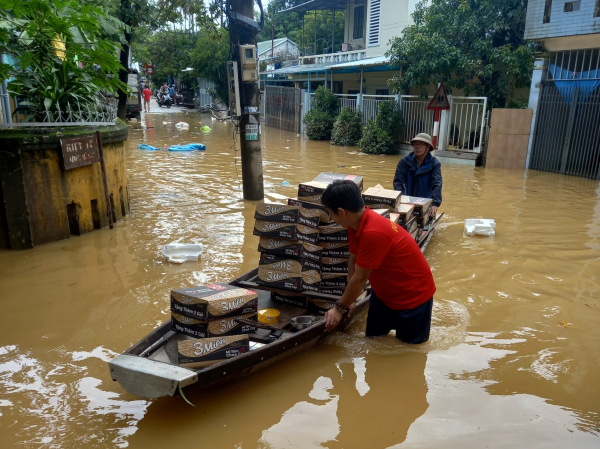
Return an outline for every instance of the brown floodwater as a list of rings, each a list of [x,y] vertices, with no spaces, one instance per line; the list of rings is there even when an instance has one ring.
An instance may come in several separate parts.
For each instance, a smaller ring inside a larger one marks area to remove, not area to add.
[[[330,337],[310,351],[259,372],[229,386],[210,391],[190,392],[191,407],[180,397],[149,401],[131,396],[110,379],[107,362],[169,318],[169,289],[212,282],[224,282],[258,265],[257,237],[252,236],[254,203],[241,200],[239,153],[232,145],[230,125],[212,120],[209,115],[174,113],[149,115],[144,123],[154,129],[131,130],[126,153],[132,213],[113,230],[105,229],[26,251],[0,251],[0,438],[3,447],[102,447],[349,448],[600,447],[600,299],[600,195],[599,182],[553,174],[444,165],[443,211],[447,214],[426,253],[437,285],[431,341],[415,348],[398,343],[392,336],[367,340],[363,337],[366,314],[359,315],[347,331]],[[266,201],[278,201],[295,194],[295,185],[325,170],[364,175],[366,188],[379,183],[390,188],[398,157],[369,156],[318,142],[309,142],[289,132],[262,128]],[[204,243],[206,250],[198,262],[167,264],[160,255],[163,245],[175,241]],[[496,237],[467,237],[462,230],[466,218],[494,218],[497,224]],[[183,153],[137,151],[141,141],[161,147],[167,144],[205,142],[207,152]],[[190,130],[177,131],[175,122],[188,121]],[[207,123],[214,131],[201,135],[199,127]]]

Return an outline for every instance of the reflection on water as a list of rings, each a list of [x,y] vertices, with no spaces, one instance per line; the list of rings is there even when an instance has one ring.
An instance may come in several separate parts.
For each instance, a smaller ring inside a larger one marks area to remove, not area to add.
[[[0,344],[0,435],[4,446],[93,447],[154,447],[159,442],[196,447],[343,447],[597,447],[600,430],[597,343],[600,339],[600,190],[598,182],[543,173],[443,166],[445,219],[426,253],[437,285],[430,342],[413,348],[399,343],[393,336],[364,339],[365,313],[359,315],[344,333],[333,335],[312,350],[229,386],[209,391],[190,392],[191,408],[180,397],[148,401],[130,396],[111,380],[105,363],[169,318],[169,289],[211,282],[225,282],[257,265],[257,238],[252,235],[254,203],[241,200],[239,150],[231,149],[231,126],[199,114],[173,113],[146,117],[146,129],[131,130],[126,153],[132,213],[112,231],[107,229],[22,252],[0,251]],[[296,194],[295,185],[325,171],[363,174],[366,188],[380,183],[390,189],[398,157],[361,155],[353,149],[331,147],[325,142],[308,142],[288,133],[266,128],[263,132],[265,201],[278,202]],[[207,248],[199,261],[178,265],[165,263],[160,253],[163,245],[177,241],[203,244]],[[466,218],[494,218],[497,224],[495,238],[467,237],[462,230]],[[207,151],[187,154],[137,151],[138,144],[144,141],[158,147],[195,142],[206,143]],[[189,131],[174,128],[179,120],[190,123]],[[201,135],[201,125],[208,124],[214,131]]]
[[[259,447],[294,448],[318,448],[329,442],[334,441],[339,433],[340,427],[337,416],[339,396],[330,394],[329,390],[333,389],[333,384],[330,378],[320,376],[315,382],[313,388],[307,396],[315,401],[311,402],[304,401],[296,403],[293,407],[286,411],[279,422],[263,432],[262,436],[259,442]]]

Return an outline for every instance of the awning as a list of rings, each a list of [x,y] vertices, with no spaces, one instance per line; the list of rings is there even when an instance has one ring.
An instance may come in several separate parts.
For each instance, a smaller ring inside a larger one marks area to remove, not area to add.
[[[335,63],[329,68],[334,69],[340,69],[362,67],[374,66],[388,64],[390,60],[387,56],[378,56],[371,58],[367,58],[355,61],[351,61],[342,63]]]
[[[288,13],[292,12],[301,13],[318,10],[345,10],[348,0],[310,0],[304,3],[284,10],[279,11],[279,13]]]
[[[396,67],[389,67],[389,58],[382,56],[377,56],[379,57],[367,58],[360,60],[341,63],[337,62],[332,63],[308,64],[284,67],[273,71],[266,72],[262,72],[261,75],[273,74],[280,75],[319,72],[326,72],[332,70],[346,71],[348,72],[359,71],[360,68],[381,66],[382,69],[396,70]]]

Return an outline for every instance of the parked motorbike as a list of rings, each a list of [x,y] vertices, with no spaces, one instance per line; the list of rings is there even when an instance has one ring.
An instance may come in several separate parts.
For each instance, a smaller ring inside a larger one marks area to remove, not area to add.
[[[172,97],[168,94],[164,94],[160,95],[160,93],[157,97],[157,102],[159,106],[160,107],[165,106],[169,109],[173,104],[174,103]]]

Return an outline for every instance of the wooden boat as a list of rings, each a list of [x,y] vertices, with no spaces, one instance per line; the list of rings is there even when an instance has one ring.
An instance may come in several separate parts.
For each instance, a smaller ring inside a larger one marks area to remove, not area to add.
[[[259,292],[258,309],[270,307],[280,310],[280,322],[274,325],[255,324],[262,327],[250,335],[251,347],[250,351],[237,357],[200,369],[194,369],[177,366],[177,341],[191,338],[172,331],[170,320],[108,363],[112,380],[118,382],[126,391],[137,396],[147,398],[156,398],[164,396],[174,396],[184,390],[209,387],[233,381],[310,348],[326,336],[324,319],[302,330],[293,331],[288,322],[290,318],[309,314],[308,310],[273,302],[270,296],[271,290],[290,295],[295,293],[285,290],[278,290],[259,285],[253,282],[257,274],[257,268],[229,282],[230,284],[245,288],[250,288]],[[433,237],[435,225],[441,220],[441,215],[431,226],[419,243],[423,253]],[[357,315],[367,306],[370,296],[367,292],[359,299],[353,316]],[[312,292],[295,294],[335,301],[340,297]],[[269,335],[275,330],[283,330],[282,336],[273,341],[269,341]],[[345,315],[336,331],[342,330],[350,323],[351,319]]]

